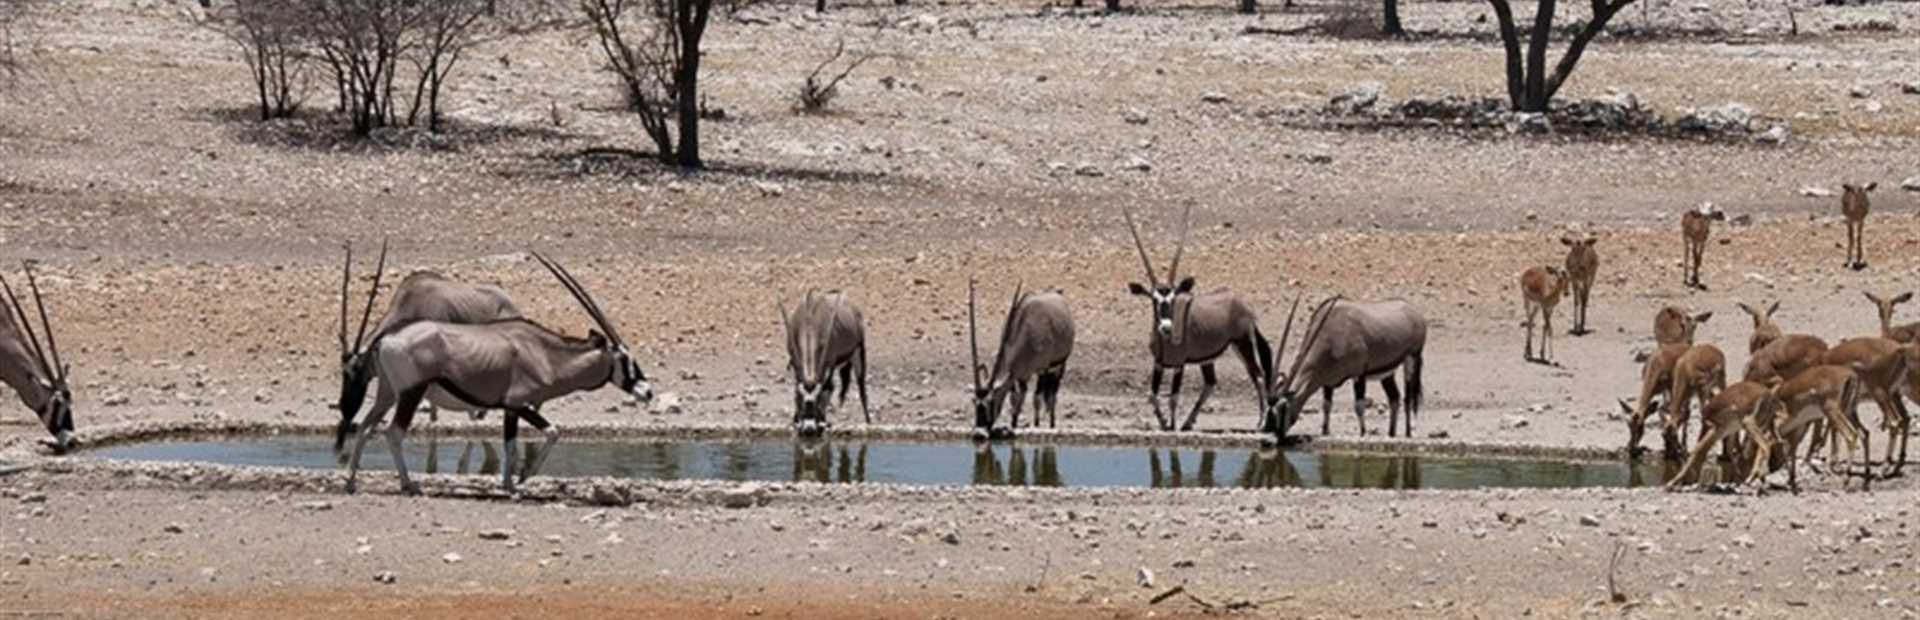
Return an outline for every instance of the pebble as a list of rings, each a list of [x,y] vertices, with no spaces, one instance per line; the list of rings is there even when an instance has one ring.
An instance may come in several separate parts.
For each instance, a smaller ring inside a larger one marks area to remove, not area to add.
[[[392,571],[384,571],[384,570],[377,573],[373,576],[373,580],[378,583],[387,584],[394,584],[397,580],[397,575]]]
[[[328,501],[310,501],[299,504],[300,508],[310,511],[329,511],[333,509],[333,504]]]
[[[1601,521],[1597,516],[1589,514],[1579,516],[1579,521],[1580,525],[1590,527],[1597,527],[1601,525]]]
[[[748,483],[723,491],[720,498],[722,506],[731,509],[740,509],[753,507],[761,502],[764,494],[764,489],[759,483]]]
[[[182,523],[174,522],[163,527],[163,532],[171,534],[181,534],[185,532],[185,527]]]
[[[463,556],[458,553],[451,552],[444,554],[441,558],[445,564],[456,564],[463,561]]]
[[[1155,582],[1154,574],[1151,570],[1145,567],[1141,567],[1137,569],[1136,580],[1137,584],[1142,588],[1152,588]]]
[[[47,495],[43,493],[30,493],[22,496],[18,501],[23,504],[44,503],[48,500]]]
[[[511,539],[515,532],[510,529],[490,529],[481,531],[477,534],[480,539],[485,540],[506,540]]]
[[[1223,104],[1228,102],[1229,98],[1223,93],[1213,91],[1209,91],[1201,94],[1201,100],[1206,103],[1215,104]]]

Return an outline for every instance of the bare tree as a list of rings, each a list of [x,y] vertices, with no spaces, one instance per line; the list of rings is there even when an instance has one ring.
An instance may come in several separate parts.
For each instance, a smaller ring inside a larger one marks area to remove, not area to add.
[[[425,6],[433,3],[410,0],[308,0],[303,17],[310,29],[313,44],[334,74],[342,109],[352,118],[354,134],[369,135],[376,128],[394,124],[394,90],[398,61],[409,49],[409,36],[423,17]]]
[[[607,61],[604,69],[618,76],[627,106],[641,117],[642,124],[663,162],[685,168],[703,168],[699,153],[698,123],[700,119],[697,85],[701,43],[714,0],[581,0]]]
[[[1524,57],[1522,53],[1519,30],[1508,0],[1488,0],[1494,10],[1505,48],[1507,81],[1510,101],[1516,110],[1524,112],[1545,112],[1553,95],[1559,90],[1573,70],[1588,44],[1603,31],[1610,19],[1635,0],[1591,0],[1591,17],[1579,29],[1551,73],[1547,74],[1547,50],[1556,9],[1556,0],[1540,0]]]
[[[428,130],[438,133],[441,129],[440,94],[446,78],[463,55],[475,42],[475,27],[482,17],[494,11],[496,0],[435,0],[423,4],[417,44],[413,46],[409,58],[417,71],[418,79],[407,121],[409,125],[415,125],[424,98],[427,108]]]
[[[211,25],[241,48],[251,75],[257,96],[261,120],[291,116],[300,105],[303,95],[300,91],[305,85],[304,71],[306,58],[302,12],[294,3],[281,0],[234,0],[230,5],[217,12]]]
[[[845,53],[845,40],[841,39],[836,42],[836,48],[830,56],[812,70],[804,80],[797,94],[798,111],[810,113],[824,111],[838,93],[838,87],[855,69],[876,57],[873,53],[859,53],[838,72],[823,78],[822,74],[835,62],[841,59]]]
[[[1403,27],[1399,16],[1398,5],[1398,0],[1384,0],[1383,11],[1383,22],[1382,33],[1388,36],[1398,38],[1405,38],[1407,34]]]

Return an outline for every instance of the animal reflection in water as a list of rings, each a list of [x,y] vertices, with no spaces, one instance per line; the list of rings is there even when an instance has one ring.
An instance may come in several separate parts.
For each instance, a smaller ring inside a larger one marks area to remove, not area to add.
[[[482,439],[447,439],[433,438],[428,440],[428,450],[425,456],[425,472],[429,474],[441,473],[463,475],[469,474],[490,475],[498,474],[501,470],[500,450],[494,442]],[[450,469],[443,469],[440,446],[442,441],[451,442],[462,442],[461,452]],[[515,456],[521,461],[515,469],[528,472],[538,460],[538,448]]]

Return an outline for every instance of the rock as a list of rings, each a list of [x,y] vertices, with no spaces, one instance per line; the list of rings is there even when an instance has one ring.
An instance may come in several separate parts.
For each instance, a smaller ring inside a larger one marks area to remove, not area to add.
[[[589,494],[592,503],[599,506],[620,507],[628,506],[631,502],[624,488],[602,483],[593,485]]]
[[[110,407],[119,407],[129,404],[131,399],[128,395],[120,393],[111,393],[104,397],[102,401],[103,406]]]
[[[1363,82],[1352,86],[1345,91],[1332,96],[1325,108],[1326,114],[1348,116],[1357,115],[1371,110],[1380,98],[1384,87],[1378,82]]]
[[[1784,124],[1775,124],[1765,132],[1754,138],[1755,142],[1763,144],[1774,145],[1778,145],[1786,143],[1791,138],[1791,130]]]
[[[1920,81],[1909,81],[1902,84],[1901,87],[1902,93],[1908,95],[1920,95]]]
[[[1313,150],[1297,154],[1296,158],[1307,163],[1317,165],[1326,165],[1332,163],[1334,159],[1331,154],[1321,150]]]
[[[1589,514],[1584,514],[1579,517],[1579,524],[1588,527],[1598,527],[1601,525],[1601,521],[1597,516]]]
[[[1804,197],[1826,198],[1834,196],[1834,192],[1827,188],[1815,186],[1803,186],[1799,191],[1800,195]]]
[[[1201,100],[1206,103],[1213,104],[1224,104],[1230,101],[1228,96],[1223,93],[1213,91],[1209,91],[1201,94]]]
[[[1724,133],[1745,134],[1750,132],[1753,119],[1753,111],[1747,105],[1736,102],[1730,102],[1721,106],[1686,110],[1674,125],[1676,129],[1685,132],[1724,134]]]
[[[1863,99],[1872,97],[1873,93],[1871,87],[1865,84],[1854,84],[1849,91],[1849,94],[1852,98]]]
[[[1121,117],[1124,122],[1135,125],[1144,125],[1150,123],[1150,118],[1146,113],[1136,109],[1129,109],[1121,112]]]
[[[1439,431],[1431,431],[1427,436],[1431,439],[1446,439],[1450,437],[1449,431],[1441,430]]]
[[[378,583],[391,585],[397,581],[397,575],[392,571],[385,570],[377,572],[373,577],[373,580]]]
[[[1104,172],[1095,164],[1083,162],[1074,168],[1074,174],[1078,176],[1095,178],[1104,176]]]
[[[661,414],[676,415],[684,413],[684,402],[682,396],[675,392],[665,392],[656,397],[649,408],[649,412],[656,415]]]
[[[784,195],[784,187],[778,183],[756,180],[752,182],[753,187],[764,197],[778,197]]]
[[[1152,170],[1152,163],[1143,158],[1138,156],[1129,156],[1122,164],[1121,169],[1138,172],[1148,172]]]
[[[1154,573],[1149,569],[1145,567],[1141,567],[1137,569],[1136,580],[1139,587],[1144,588],[1151,588],[1154,584]]]
[[[178,522],[173,522],[163,527],[163,532],[171,534],[183,534],[185,530],[185,526]]]
[[[1533,112],[1514,113],[1506,126],[1508,133],[1520,133],[1541,134],[1550,132],[1552,128],[1550,119],[1546,114]]]
[[[1500,426],[1504,429],[1513,430],[1527,427],[1530,423],[1524,416],[1518,415],[1511,415],[1504,417]]]
[[[957,531],[948,530],[942,534],[940,540],[944,543],[951,545],[959,545],[961,541]]]
[[[463,561],[463,556],[458,553],[451,552],[444,554],[441,558],[445,564],[456,564]]]
[[[763,501],[764,489],[759,483],[748,483],[723,491],[720,497],[720,502],[723,507],[733,509],[751,508]]]
[[[30,566],[32,563],[32,557],[30,553],[22,553],[17,560],[17,564],[20,566]]]
[[[1863,111],[1870,113],[1878,113],[1884,110],[1884,104],[1876,100],[1870,100],[1862,106]]]
[[[47,494],[35,492],[26,494],[20,497],[19,503],[24,504],[46,503],[48,499]]]
[[[508,529],[489,529],[480,531],[477,535],[481,540],[508,540],[514,536],[514,530]]]
[[[1906,179],[1902,182],[1901,187],[1907,191],[1920,192],[1920,174]]]
[[[299,508],[309,511],[329,511],[333,509],[333,505],[328,501],[320,500],[322,501],[310,501],[299,504]]]

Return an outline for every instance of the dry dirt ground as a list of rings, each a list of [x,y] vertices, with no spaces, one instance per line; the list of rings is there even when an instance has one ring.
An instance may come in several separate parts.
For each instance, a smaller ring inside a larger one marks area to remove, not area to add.
[[[777,422],[787,415],[773,301],[815,287],[843,288],[868,309],[876,416],[889,423],[964,424],[967,277],[980,277],[990,317],[1016,282],[1065,290],[1081,328],[1062,403],[1062,425],[1145,428],[1147,306],[1124,291],[1141,274],[1118,210],[1139,212],[1158,260],[1167,260],[1184,204],[1195,214],[1184,265],[1206,287],[1245,293],[1274,337],[1294,296],[1408,297],[1432,319],[1421,437],[1566,447],[1617,446],[1625,439],[1613,400],[1633,393],[1654,310],[1668,303],[1716,312],[1699,337],[1723,346],[1737,375],[1749,326],[1733,302],[1780,300],[1783,327],[1835,339],[1877,329],[1861,291],[1905,291],[1918,270],[1914,148],[1920,137],[1920,62],[1911,52],[1920,4],[1799,8],[1791,37],[1781,8],[1720,0],[1633,8],[1622,20],[1690,34],[1598,43],[1567,88],[1571,96],[1630,90],[1663,112],[1739,101],[1794,128],[1783,147],[1667,140],[1300,129],[1278,120],[1365,80],[1384,84],[1386,96],[1499,93],[1498,55],[1479,3],[1413,3],[1404,9],[1414,40],[1376,41],[1242,34],[1246,27],[1295,28],[1341,8],[1312,2],[1247,18],[1210,4],[1159,4],[1111,17],[1026,2],[848,6],[817,16],[796,6],[759,6],[715,22],[702,87],[729,119],[704,125],[712,171],[682,177],[585,149],[642,146],[636,122],[616,112],[590,42],[571,30],[491,42],[454,76],[451,138],[393,131],[372,142],[340,141],[324,120],[251,123],[243,64],[224,40],[169,2],[60,3],[33,44],[38,70],[0,101],[0,232],[8,260],[35,257],[74,375],[81,428],[178,418],[331,419],[340,242],[361,248],[356,296],[371,285],[369,247],[393,240],[388,282],[417,267],[508,287],[530,316],[577,334],[588,321],[523,251],[540,248],[569,264],[620,324],[659,388],[685,400],[685,413],[654,415],[604,390],[551,405],[556,422]],[[1144,615],[1203,611],[1183,598],[1148,607],[1147,597],[1184,580],[1209,601],[1262,601],[1258,612],[1289,616],[1745,615],[1912,616],[1920,607],[1912,549],[1914,485],[1894,479],[1871,495],[1835,492],[1830,482],[1799,498],[1596,493],[1171,493],[1140,506],[1038,492],[861,504],[783,503],[743,512],[672,506],[589,515],[593,509],[369,496],[284,497],[23,473],[0,480],[20,502],[0,546],[0,610],[118,616],[360,613],[454,615],[466,606],[519,616],[554,612],[814,616]],[[1522,362],[1517,273],[1561,259],[1566,228],[1602,234],[1592,336],[1557,338],[1558,367]],[[794,115],[790,97],[803,73],[838,41],[888,55],[855,73],[829,115]],[[1681,288],[1676,213],[1709,200],[1753,223],[1716,229],[1700,293]],[[1837,198],[1805,194],[1877,179],[1866,271],[1844,271]],[[1244,372],[1226,360],[1205,428],[1253,425]],[[41,433],[16,406],[0,431],[16,452]],[[1596,603],[1616,543],[1627,604]],[[957,547],[906,524],[918,518],[960,533]],[[1358,432],[1343,389],[1332,432]],[[509,542],[477,540],[474,531],[515,527]],[[1141,566],[1160,573],[1154,589],[1134,585]],[[1875,19],[1896,32],[1839,31]]]

